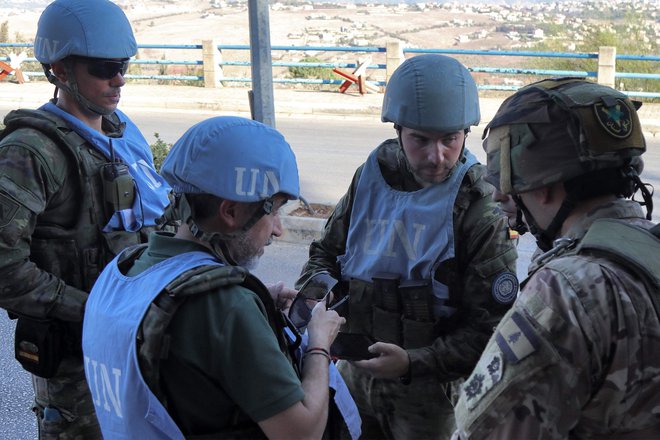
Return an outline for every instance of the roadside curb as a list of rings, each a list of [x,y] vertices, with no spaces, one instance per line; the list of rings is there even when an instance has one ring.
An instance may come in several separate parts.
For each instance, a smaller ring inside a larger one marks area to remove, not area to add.
[[[281,222],[284,232],[281,237],[275,238],[279,241],[293,243],[309,244],[312,241],[320,239],[326,222],[328,218],[321,218],[297,216],[290,215],[291,212],[300,207],[304,206],[299,200],[298,202],[288,203],[282,207],[280,217]]]
[[[182,112],[190,111],[205,112],[224,112],[249,117],[250,112],[247,89],[229,87],[214,89],[180,86],[129,84],[122,98],[120,108],[130,114],[131,110]],[[281,116],[290,116],[314,118],[320,117],[345,118],[379,118],[382,102],[382,93],[365,95],[341,94],[337,92],[290,89],[274,89],[275,114]],[[295,243],[308,243],[321,237],[327,219],[301,216],[292,216],[288,214],[301,205],[290,202],[280,216],[284,233],[277,240]],[[44,81],[20,85],[0,80],[0,94],[3,104],[26,108],[37,108],[52,96],[53,86]],[[646,102],[639,111],[645,137],[650,138],[660,136],[660,104]],[[490,121],[502,102],[502,98],[480,97],[481,117],[480,127],[484,126]]]

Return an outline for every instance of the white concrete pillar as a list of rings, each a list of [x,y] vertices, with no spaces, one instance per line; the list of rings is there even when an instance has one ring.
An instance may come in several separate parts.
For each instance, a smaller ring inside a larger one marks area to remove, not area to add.
[[[616,56],[616,47],[601,46],[603,47],[599,47],[597,80],[598,84],[609,86],[615,88]]]
[[[402,64],[405,59],[403,52],[403,46],[400,40],[394,40],[386,43],[386,76],[385,81],[387,85],[391,76],[396,69]]]
[[[202,40],[203,62],[203,68],[204,86],[210,88],[222,87],[221,81],[223,77],[223,72],[221,67],[219,64],[222,60],[222,56],[221,52],[218,48],[219,42],[215,39],[211,40]]]

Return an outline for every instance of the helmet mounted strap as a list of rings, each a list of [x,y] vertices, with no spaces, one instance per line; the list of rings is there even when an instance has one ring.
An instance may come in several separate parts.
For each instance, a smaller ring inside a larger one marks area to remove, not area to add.
[[[248,220],[241,229],[242,232],[246,232],[251,228],[265,215],[272,214],[274,206],[274,201],[273,197],[269,197],[263,201],[263,203]]]
[[[44,71],[47,77],[48,81],[56,86],[54,98],[57,98],[57,93],[58,89],[62,89],[72,96],[82,107],[99,116],[106,116],[112,114],[115,110],[110,110],[97,105],[93,103],[83,96],[79,91],[77,80],[74,73],[73,66],[73,62],[70,58],[66,58],[62,61],[64,64],[68,79],[68,85],[59,80],[51,71],[51,65],[44,65]]]

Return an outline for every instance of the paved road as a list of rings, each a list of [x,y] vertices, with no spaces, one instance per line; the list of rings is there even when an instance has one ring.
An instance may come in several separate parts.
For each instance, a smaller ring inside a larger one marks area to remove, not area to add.
[[[336,203],[348,186],[354,170],[366,157],[368,153],[380,140],[392,135],[393,129],[376,118],[361,117],[356,119],[315,117],[294,118],[277,116],[278,128],[285,134],[296,154],[299,162],[303,194],[310,202]],[[36,438],[33,418],[29,411],[32,393],[28,375],[24,373],[13,359],[13,325],[0,310],[0,337],[4,342],[0,344],[0,367],[2,371],[0,378],[0,439],[30,440]],[[289,286],[294,282],[307,255],[307,243],[288,243],[277,241],[268,249],[256,273],[266,282],[285,281]],[[194,123],[218,113],[211,113],[186,111],[168,112],[141,111],[131,110],[130,114],[150,142],[154,140],[153,133],[158,132],[165,141],[172,142]],[[646,161],[645,180],[653,183],[655,187],[660,187],[660,137],[649,138],[649,150],[645,157]],[[533,239],[526,235],[520,243],[519,273],[524,274],[534,247]],[[478,139],[482,129],[478,128],[468,139],[468,146],[481,161],[486,160]],[[653,198],[658,206],[654,220],[660,222],[660,201],[657,195]],[[0,103],[0,118],[10,109]]]

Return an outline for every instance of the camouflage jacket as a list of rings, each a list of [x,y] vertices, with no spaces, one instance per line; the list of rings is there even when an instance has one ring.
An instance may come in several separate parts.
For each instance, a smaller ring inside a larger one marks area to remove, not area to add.
[[[407,350],[411,361],[411,373],[413,377],[433,376],[444,383],[469,375],[491,334],[493,329],[510,306],[496,302],[492,294],[493,282],[500,273],[507,272],[515,274],[517,254],[514,241],[509,239],[507,221],[492,200],[492,187],[483,178],[485,168],[481,165],[475,165],[469,169],[463,181],[454,205],[455,257],[442,263],[434,276],[449,287],[450,299],[458,310],[444,325],[432,345],[424,347]],[[363,165],[356,172],[347,193],[342,197],[325,226],[321,239],[313,242],[310,247],[310,256],[297,283],[298,286],[314,274],[325,269],[341,280],[340,268],[337,263],[337,257],[345,252],[352,206],[357,184]],[[408,168],[407,162],[396,139],[390,139],[379,146],[378,162],[382,173],[389,185],[400,191],[413,191],[421,189]]]
[[[4,121],[7,127],[0,138],[0,306],[14,313],[39,319],[54,318],[66,321],[81,321],[88,291],[103,267],[122,248],[140,242],[144,234],[123,232],[101,233],[101,226],[107,222],[103,209],[103,184],[100,174],[102,164],[109,162],[104,156],[69,129],[65,122],[55,116],[45,112],[26,110],[9,112]],[[103,119],[103,129],[110,135],[121,135],[121,126],[112,122],[108,117]],[[66,147],[58,140],[61,136],[67,138]]]
[[[657,414],[660,403],[660,358],[658,351],[660,324],[648,289],[638,275],[599,254],[576,253],[573,249],[597,219],[620,219],[627,224],[649,229],[652,223],[645,220],[639,204],[626,200],[618,200],[595,210],[572,226],[567,235],[575,244],[552,250],[535,261],[518,299],[499,325],[474,371],[463,387],[456,411],[459,438],[556,439],[576,438],[621,439],[660,438],[660,423]]]

